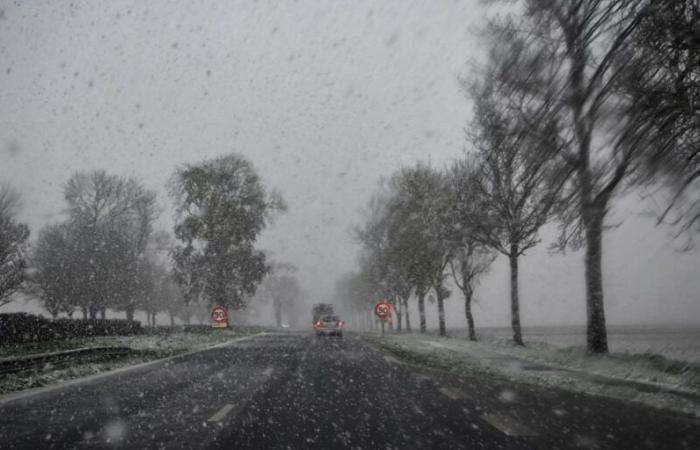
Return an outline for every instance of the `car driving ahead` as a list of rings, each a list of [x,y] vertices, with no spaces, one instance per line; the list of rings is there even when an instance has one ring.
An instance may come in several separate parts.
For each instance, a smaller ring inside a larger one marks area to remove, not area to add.
[[[338,316],[334,315],[324,315],[314,322],[313,327],[316,333],[316,337],[325,335],[330,336],[334,336],[343,337],[343,330],[344,322],[340,320]]]

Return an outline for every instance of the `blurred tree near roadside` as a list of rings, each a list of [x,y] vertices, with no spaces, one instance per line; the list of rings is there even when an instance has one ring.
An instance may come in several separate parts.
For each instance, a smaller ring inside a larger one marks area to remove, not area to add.
[[[260,297],[271,300],[274,312],[275,322],[278,328],[282,326],[282,318],[284,314],[290,315],[294,305],[299,302],[301,295],[301,289],[298,281],[294,274],[298,271],[297,267],[292,264],[286,263],[272,263],[270,271],[263,279],[260,286]]]
[[[477,284],[482,276],[488,272],[496,254],[494,250],[483,242],[480,235],[474,231],[483,225],[477,221],[486,219],[485,211],[481,207],[481,203],[478,198],[481,193],[479,186],[480,168],[471,160],[461,160],[453,163],[448,170],[448,186],[451,193],[452,211],[450,215],[452,222],[451,238],[455,248],[452,258],[449,263],[452,276],[457,287],[462,291],[465,302],[465,314],[468,326],[468,338],[475,342],[476,336],[472,305]]]
[[[538,231],[551,218],[553,210],[559,200],[558,196],[570,170],[555,159],[557,147],[551,144],[556,128],[555,121],[548,122],[546,117],[529,121],[521,120],[521,114],[510,109],[510,103],[518,100],[519,91],[509,90],[507,84],[494,81],[485,73],[484,78],[466,87],[474,103],[474,116],[467,138],[476,150],[460,168],[461,172],[451,185],[463,187],[458,194],[466,196],[457,203],[470,209],[472,213],[464,214],[459,223],[471,238],[509,258],[510,281],[511,325],[515,344],[524,345],[520,320],[519,259],[526,251],[539,243]],[[496,58],[495,65],[505,62]],[[491,57],[498,58],[498,52]]]
[[[140,286],[144,281],[144,253],[151,236],[153,223],[158,215],[154,192],[147,189],[136,179],[116,176],[101,169],[89,172],[78,172],[69,179],[64,188],[64,196],[68,204],[68,228],[72,237],[74,259],[82,269],[74,275],[73,281],[82,286],[76,297],[85,317],[95,318],[98,313],[104,318],[107,307],[125,311],[128,319],[133,319],[133,315],[144,289]]]
[[[426,331],[424,299],[431,288],[436,292],[440,335],[446,335],[446,328],[444,310],[444,301],[451,294],[445,285],[447,274],[446,270],[453,248],[450,239],[450,207],[445,175],[420,162],[414,166],[402,169],[393,174],[384,189],[372,199],[365,223],[356,229],[356,237],[363,246],[363,252],[360,257],[361,274],[366,277],[377,292],[376,300],[384,296],[395,306],[397,318],[401,317],[401,306],[407,306],[411,291],[415,291],[418,301],[421,333]]]
[[[623,73],[623,94],[629,97],[642,119],[653,126],[647,138],[649,151],[645,153],[641,171],[636,181],[653,190],[661,184],[665,205],[658,215],[659,223],[666,221],[674,227],[678,236],[684,234],[688,236],[688,246],[692,245],[693,234],[700,230],[700,117],[700,1],[696,0],[654,1],[632,35],[633,45],[630,49],[630,57],[637,60],[639,64],[628,64]]]
[[[16,222],[16,216],[21,202],[19,193],[8,184],[2,183],[0,187],[0,306],[12,302],[12,296],[22,285],[25,279],[25,270],[27,266],[25,254],[25,245],[29,236],[29,229],[27,225]]]
[[[391,235],[406,246],[398,249],[397,258],[407,257],[409,261],[408,278],[416,289],[420,299],[426,295],[430,287],[434,291],[438,310],[439,335],[446,336],[446,327],[444,302],[451,294],[446,285],[448,274],[446,269],[452,257],[454,249],[451,232],[452,223],[450,219],[452,206],[446,174],[420,162],[413,166],[399,170],[391,180],[395,194],[389,203]],[[421,331],[424,331],[425,315],[419,304],[419,311],[421,318]]]
[[[40,231],[38,240],[34,247],[32,259],[32,264],[36,272],[31,280],[33,285],[37,287],[36,292],[44,306],[55,320],[60,313],[65,313],[70,317],[78,305],[76,300],[79,296],[78,292],[79,288],[75,281],[78,277],[75,273],[81,269],[78,265],[79,260],[74,257],[74,243],[69,227],[65,224],[48,225]]]
[[[267,191],[262,181],[250,162],[235,153],[185,166],[177,170],[170,184],[171,195],[175,201],[178,217],[175,227],[175,237],[183,243],[174,250],[174,260],[178,282],[182,283],[186,300],[192,300],[193,288],[204,295],[209,305],[223,305],[235,310],[244,308],[268,270],[263,252],[255,248],[257,238],[274,214],[285,210],[284,202],[277,193]]]
[[[660,2],[649,0],[604,0],[591,2],[563,0],[523,0],[521,13],[499,18],[491,23],[487,34],[491,39],[489,61],[482,76],[491,82],[508,108],[508,115],[541,135],[530,147],[530,153],[546,153],[564,168],[554,173],[556,186],[562,174],[567,177],[560,192],[557,213],[561,227],[559,248],[585,246],[585,263],[587,326],[587,350],[592,353],[608,353],[603,291],[602,255],[605,219],[615,195],[638,184],[643,173],[639,170],[654,144],[653,131],[655,124],[624,89],[625,73],[647,70],[647,60],[634,57],[634,35],[644,21]]]

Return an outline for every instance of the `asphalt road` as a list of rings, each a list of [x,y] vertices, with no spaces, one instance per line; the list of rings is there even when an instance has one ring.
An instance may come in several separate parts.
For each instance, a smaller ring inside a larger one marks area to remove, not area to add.
[[[550,448],[641,449],[645,448],[700,449],[700,421],[685,416],[663,412],[622,401],[510,383],[482,375],[460,376],[402,364],[359,336],[347,335],[344,339],[322,338],[297,334],[263,336],[149,366],[8,401],[0,399],[0,449],[81,448],[225,448],[229,449],[302,448],[322,449],[337,448],[383,449],[446,448],[546,449]]]

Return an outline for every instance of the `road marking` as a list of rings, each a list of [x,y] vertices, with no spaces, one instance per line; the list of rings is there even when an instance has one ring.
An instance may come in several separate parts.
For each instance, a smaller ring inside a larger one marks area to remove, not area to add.
[[[226,404],[216,413],[207,420],[210,422],[218,422],[222,420],[234,407],[234,405],[230,404]]]
[[[509,436],[516,437],[537,436],[536,432],[509,416],[488,413],[480,416],[486,422],[503,433]]]
[[[386,355],[384,357],[385,361],[391,364],[400,364],[402,363],[398,360],[390,356]]]
[[[262,372],[263,374],[264,375],[269,377],[273,373],[274,369],[273,367],[269,367]]]
[[[438,389],[441,393],[449,398],[454,400],[458,400],[468,398],[468,396],[462,391],[458,389],[450,387],[445,387]]]
[[[413,376],[418,383],[423,383],[430,382],[431,380],[431,378],[427,376],[422,374],[414,373]]]

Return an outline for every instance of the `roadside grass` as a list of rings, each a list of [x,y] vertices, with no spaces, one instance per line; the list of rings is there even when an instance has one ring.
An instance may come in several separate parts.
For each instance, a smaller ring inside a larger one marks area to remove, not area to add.
[[[446,371],[460,375],[469,376],[481,376],[485,375],[496,378],[505,379],[500,374],[487,368],[472,364],[462,360],[440,356],[437,352],[433,353],[426,353],[409,349],[394,342],[385,341],[379,338],[368,337],[367,340],[374,343],[391,355],[406,363],[437,370]]]
[[[364,338],[388,354],[406,363],[465,376],[488,376],[495,380],[521,385],[535,385],[547,388],[557,388],[637,402],[657,408],[676,411],[700,418],[700,403],[698,393],[700,368],[696,362],[674,360],[655,353],[615,353],[608,355],[588,355],[579,347],[555,348],[544,345],[534,345],[524,348],[498,341],[469,342],[452,338],[394,335],[384,338],[369,335]]]
[[[74,361],[67,361],[59,366],[55,366],[48,364],[40,370],[26,371],[0,376],[0,394],[4,394],[32,388],[42,387],[64,381],[91,375],[123,367],[168,357],[184,352],[141,350],[133,350],[129,353],[120,356],[98,357],[92,358],[90,362],[81,363]]]
[[[56,352],[76,349],[84,346],[85,340],[81,339],[69,339],[65,340],[60,340],[41,342],[34,342],[0,345],[0,359],[5,358],[23,356],[35,354]]]
[[[121,355],[92,355],[88,357],[68,357],[57,365],[47,364],[41,368],[0,375],[0,395],[21,390],[49,385],[64,381],[141,363],[174,356],[226,342],[232,339],[262,332],[260,327],[238,327],[234,330],[230,329],[213,329],[209,327],[200,327],[196,329],[181,327],[167,328],[158,326],[155,330],[146,328],[144,334],[127,336],[109,336],[9,345],[0,345],[0,359],[14,358],[84,348],[107,347],[128,347],[131,351]]]
[[[0,359],[26,356],[85,348],[109,346],[125,346],[137,349],[156,350],[165,349],[171,352],[184,351],[225,341],[233,338],[260,333],[265,328],[256,326],[237,327],[233,329],[215,329],[211,327],[202,325],[203,326],[145,327],[142,334],[125,336],[104,336],[85,338],[64,339],[41,342],[31,342],[0,345]]]

